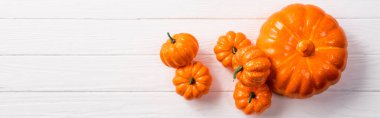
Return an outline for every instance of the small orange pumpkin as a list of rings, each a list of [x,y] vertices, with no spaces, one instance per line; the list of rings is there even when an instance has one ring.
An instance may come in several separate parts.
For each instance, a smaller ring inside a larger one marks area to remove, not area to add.
[[[240,82],[238,82],[235,87],[234,93],[233,95],[235,102],[236,107],[239,109],[244,110],[242,111],[246,114],[258,113],[262,113],[265,109],[269,108],[271,104],[271,100],[272,94],[270,90],[266,84],[263,84],[257,87],[248,87],[244,85]]]
[[[197,54],[199,48],[198,43],[194,36],[190,35],[192,34],[185,33],[175,34],[172,38],[168,32],[167,34],[169,38],[162,46],[160,52],[160,57],[163,63],[167,66],[175,68],[181,67],[186,65],[192,62],[193,59]]]
[[[239,32],[238,33],[232,32],[234,31],[230,31],[224,36],[220,36],[218,41],[215,47],[214,46],[214,51],[216,55],[217,60],[221,62],[225,67],[232,67],[232,62],[235,61],[236,61],[235,56],[236,52],[240,49],[251,45],[250,39],[249,41],[244,34]]]
[[[335,83],[340,79],[341,73],[345,68],[347,57],[347,44],[346,37],[344,32],[335,19],[316,6],[299,4],[292,4],[278,12],[273,14],[262,26],[260,35],[257,41],[257,46],[271,59],[272,65],[272,75],[271,73],[269,84],[274,91],[282,95],[294,98],[306,98],[322,92]]]
[[[237,77],[239,81],[240,81],[245,85],[251,87],[255,86],[259,86],[265,83],[270,73],[270,71],[271,63],[267,57],[264,52],[261,51],[261,50],[254,46],[249,46],[239,50],[236,54],[236,62],[233,64],[235,71],[233,75],[234,80]]]
[[[180,95],[184,97],[185,99],[190,100],[196,98],[198,98],[207,93],[208,93],[210,86],[212,82],[212,78],[207,67],[205,66],[200,62],[193,62],[183,67],[179,68],[176,70],[176,74],[173,80],[173,83],[176,87],[176,92]]]

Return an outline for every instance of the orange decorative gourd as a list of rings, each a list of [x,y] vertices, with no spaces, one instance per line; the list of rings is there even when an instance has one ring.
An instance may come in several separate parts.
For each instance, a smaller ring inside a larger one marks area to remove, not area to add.
[[[257,87],[248,87],[239,82],[238,82],[235,87],[234,93],[233,95],[235,102],[236,107],[239,109],[244,110],[242,111],[246,114],[259,113],[261,113],[271,105],[271,99],[272,95],[270,90],[268,86],[265,84],[263,84]]]
[[[163,44],[161,49],[160,52],[160,57],[163,63],[167,66],[175,68],[181,67],[186,65],[192,62],[193,58],[195,57],[197,53],[199,48],[198,43],[194,36],[190,35],[192,34],[185,33],[175,34],[172,38],[168,32],[169,39]]]
[[[249,46],[239,50],[236,54],[236,62],[232,65],[235,70],[233,77],[235,78],[237,77],[239,81],[240,81],[245,85],[251,87],[255,86],[259,86],[265,83],[267,79],[267,78],[270,74],[270,70],[271,64],[270,60],[267,57],[264,52],[261,51],[261,50],[254,46]]]
[[[341,73],[345,68],[347,57],[347,42],[344,32],[335,19],[316,6],[299,4],[292,4],[278,12],[273,14],[264,24],[261,29],[260,35],[257,41],[257,46],[271,59],[272,65],[272,72],[269,84],[273,91],[282,95],[294,98],[306,98],[322,92],[339,80]]]
[[[244,34],[239,32],[238,33],[232,32],[234,31],[230,31],[224,36],[220,36],[218,41],[215,47],[214,46],[214,51],[216,55],[217,60],[221,62],[225,67],[232,67],[232,62],[235,61],[236,61],[235,56],[236,52],[240,49],[251,45],[250,39],[249,41]]]
[[[185,99],[190,100],[196,98],[198,98],[207,93],[208,93],[212,80],[212,78],[207,67],[202,64],[203,63],[197,62],[193,62],[183,67],[179,68],[176,70],[176,74],[173,80],[173,83],[176,87],[176,92],[180,95],[184,97]]]

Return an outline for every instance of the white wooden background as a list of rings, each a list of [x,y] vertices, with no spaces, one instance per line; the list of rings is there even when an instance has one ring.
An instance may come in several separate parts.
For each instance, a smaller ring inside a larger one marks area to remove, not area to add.
[[[224,68],[216,60],[212,50],[218,37],[230,30],[239,31],[247,34],[248,38],[255,39],[258,35],[260,27],[266,18],[274,12],[291,3],[311,3],[319,6],[327,12],[337,18],[347,35],[349,44],[349,55],[347,67],[340,82],[321,94],[308,99],[291,99],[274,95],[272,105],[261,117],[308,117],[380,117],[380,38],[380,1],[376,0],[325,0],[288,1],[266,0],[0,0],[0,118],[16,117],[63,118],[121,118],[144,117],[166,118],[171,117],[227,117],[257,117],[257,115],[247,116],[235,108],[232,93],[234,87],[231,72]],[[201,61],[210,68],[214,80],[210,92],[201,99],[193,101],[186,101],[174,92],[174,87],[171,82],[175,70],[164,66],[161,62],[158,54],[162,44],[167,38],[166,31],[173,33],[188,32],[193,34],[197,37],[200,44],[200,51],[195,60]]]

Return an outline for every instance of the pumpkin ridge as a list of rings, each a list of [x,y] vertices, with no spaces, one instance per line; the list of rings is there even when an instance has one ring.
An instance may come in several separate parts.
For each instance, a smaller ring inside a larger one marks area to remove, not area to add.
[[[313,71],[310,64],[310,58],[306,58],[306,64],[310,73],[310,79],[306,81],[310,81],[312,83],[312,87],[313,91],[309,94],[311,95],[316,91],[315,88],[315,83],[311,80],[314,80]]]
[[[230,32],[227,32],[226,36],[230,43],[231,42],[235,42],[236,37],[236,33],[232,31],[228,31]]]
[[[191,70],[193,66],[193,61],[190,65],[189,63],[189,66],[182,67],[184,68],[184,73],[185,71],[186,75],[187,78],[192,76],[192,70]]]
[[[334,64],[329,61],[322,61],[322,63],[327,65],[331,67],[333,67],[334,70],[340,71],[340,69],[339,68],[334,65],[336,64]]]
[[[164,51],[164,55],[168,55],[168,56],[163,56],[167,59],[164,60],[169,64],[167,65],[173,66],[171,65],[175,65],[177,64],[173,61],[169,61],[174,58],[171,56],[173,55],[169,55],[168,54],[170,50],[172,47],[169,46],[169,49],[168,49]]]
[[[188,82],[183,82],[185,83],[181,83],[175,86],[187,86],[188,84]]]
[[[201,77],[207,74],[208,69],[206,68],[200,67],[196,73],[192,75],[194,76],[193,77],[197,78],[200,77]]]
[[[328,32],[332,30],[340,28],[339,24],[336,19],[335,19],[330,15],[328,15],[324,16],[328,19],[333,20],[331,21],[335,23],[331,26],[334,26],[329,28],[331,29],[327,30]]]
[[[306,60],[306,64],[311,75],[313,73],[312,70],[311,66],[310,65],[310,59],[308,58],[304,59]]]
[[[280,63],[276,65],[276,67],[280,67],[285,64],[289,61],[296,57],[297,55],[297,53],[293,53],[292,55]]]
[[[177,55],[177,51],[173,51],[173,50],[177,50],[175,46],[173,44],[170,48],[170,52],[171,50],[173,54],[169,55],[170,59],[175,59],[175,58],[178,54]],[[184,61],[182,58],[176,58],[177,60],[170,61],[174,64],[172,65],[181,65],[181,63],[177,61],[181,61],[179,60]],[[175,43],[178,44],[178,42]]]
[[[180,58],[176,58],[179,60],[177,61],[183,62],[187,62],[187,58],[189,57],[186,57],[188,51],[187,50],[186,45],[183,45],[182,42],[177,42],[179,43],[175,43],[178,45],[175,45],[174,49],[175,47],[177,51],[173,53],[177,53],[174,55],[176,55]],[[180,49],[181,46],[178,46],[181,44],[183,48],[184,46],[185,48]],[[192,52],[191,54],[193,54]]]
[[[320,36],[318,38],[314,38],[313,40],[319,41],[323,41],[334,38],[336,37],[331,37],[329,36],[333,36],[337,34],[333,34],[329,32],[325,31],[323,32],[330,35]],[[336,29],[335,28],[335,30],[336,30]],[[344,34],[343,33],[343,35],[344,35]],[[318,39],[319,40],[317,40],[317,39]]]
[[[240,32],[238,32],[234,35],[236,36],[231,40],[233,40],[232,43],[233,41],[232,46],[236,47],[235,46],[236,44],[241,41],[241,37],[238,36],[241,35]]]
[[[174,77],[173,79],[176,83],[181,84],[181,83],[185,83],[188,82],[183,80],[185,80],[184,77],[180,76],[176,76],[178,77]]]
[[[216,53],[217,59],[220,61],[224,60],[225,58],[229,56],[229,53],[224,51],[222,52],[220,52]]]
[[[221,62],[223,63],[221,64],[228,66],[232,66],[232,64],[233,54],[229,53],[231,54],[228,54],[228,56],[224,57]]]
[[[299,93],[303,94],[297,97],[307,97],[314,94],[312,93],[315,91],[314,88],[315,90],[314,86],[310,89],[312,89],[312,92],[307,94],[303,93],[302,92],[303,87],[304,83],[305,82],[307,81],[312,83],[313,86],[315,84],[311,81],[313,78],[311,69],[309,67],[308,62],[308,58],[306,58],[305,60],[304,58],[304,63],[306,66],[307,71],[309,75],[310,76],[306,77],[305,74],[302,74],[303,77],[300,81],[299,88],[298,86],[298,91],[295,93]]]
[[[332,64],[328,63],[323,63],[327,61],[321,61],[322,64],[326,64],[327,66],[332,67],[333,71],[337,71],[337,75],[338,74],[333,80],[331,79],[326,79],[328,78],[325,79],[327,83],[327,85],[333,85],[338,81],[340,80],[341,72],[341,70],[337,68],[337,67]],[[322,92],[330,87],[331,86],[326,86],[326,88],[325,89],[320,92]]]
[[[196,82],[194,85],[195,88],[199,91],[203,91],[207,88],[206,85],[202,84],[203,83]]]
[[[326,14],[324,14],[322,18],[318,19],[317,21],[312,28],[310,35],[308,39],[314,41],[314,38],[316,34],[315,33],[318,28],[319,28],[321,20],[322,21],[325,17],[326,19]]]
[[[199,90],[193,85],[191,86],[192,90],[192,96],[194,96],[194,98],[199,98],[201,95]]]
[[[209,85],[210,81],[209,79],[212,79],[209,77],[206,76],[208,75],[205,75],[197,78],[195,78],[196,82],[204,85]]]
[[[334,69],[341,70],[339,66],[331,62],[330,60],[326,60],[326,58],[322,58],[322,57],[315,57],[318,58],[319,60],[321,60],[320,62],[321,62],[322,64],[327,64],[330,65],[334,67]],[[323,60],[323,61],[322,61]]]
[[[306,10],[310,12],[309,13],[310,14],[307,14],[305,19],[310,19],[310,16],[316,15],[318,14],[313,14],[316,12],[315,11],[317,11],[319,11],[316,13],[321,13],[321,16],[316,16],[319,18],[316,20],[317,21],[313,23],[310,31],[311,31],[309,35],[311,35],[308,38],[308,39],[313,40],[315,35],[315,33],[319,27],[320,26],[321,26],[320,24],[323,19],[327,17],[326,16],[327,14],[320,8],[316,6],[307,4],[305,8],[308,9]],[[309,11],[314,11],[313,13]],[[303,32],[305,32],[304,30]]]
[[[194,49],[190,51],[193,51],[192,55],[193,53],[192,57],[195,58],[198,53],[199,49],[199,45],[197,40],[193,40],[193,42],[192,40],[193,44],[192,47],[193,45],[192,49]],[[195,39],[195,37],[193,38]]]
[[[295,78],[295,73],[296,73],[301,62],[300,59],[295,66],[293,70],[292,68],[292,73],[287,80],[289,81],[287,82],[284,91],[283,89],[283,94],[285,94],[291,82],[295,81],[294,80],[293,78]]]
[[[315,51],[324,50],[333,50],[344,49],[340,47],[327,46],[323,46],[321,47],[316,47]]]
[[[315,86],[314,89],[318,88],[317,87],[317,82],[318,80],[317,79],[321,77],[319,77],[315,74],[313,74],[313,79],[312,79],[314,83]],[[324,63],[321,61],[314,61],[312,62],[319,65],[323,65]],[[323,86],[328,86],[329,85],[329,81],[325,78],[321,78],[327,83]]]
[[[184,94],[185,94],[185,93],[187,89],[185,88],[188,88],[188,84],[182,84],[179,86],[176,87],[180,89],[179,92],[179,93]]]
[[[267,64],[271,62],[265,57],[259,57],[255,58],[250,61],[246,62],[246,64],[242,66],[249,67],[251,68],[246,68],[246,70],[260,72],[264,72],[268,70],[269,70],[271,65],[269,64]],[[269,62],[267,63],[256,63],[259,62],[263,62],[261,61],[267,62]]]
[[[185,100],[186,99],[192,99],[193,96],[192,91],[192,87],[189,85],[187,85],[187,87],[184,93]]]
[[[217,53],[230,51],[230,49],[228,48],[232,47],[227,45],[229,44],[222,44],[220,43],[216,45],[217,49],[218,52],[215,53]]]
[[[250,40],[248,39],[244,39],[246,40],[242,40],[240,43],[239,41],[237,45],[234,46],[237,48],[242,48],[246,46],[251,44]]]
[[[183,79],[181,78],[183,77],[177,77],[173,78],[173,81],[172,81],[174,85],[180,85],[185,83],[187,82]]]
[[[236,42],[235,40],[234,45],[237,49],[239,47],[240,49],[241,47],[245,41],[249,41],[249,39],[247,39],[246,35],[240,32],[237,33]]]
[[[181,34],[174,35],[174,37],[177,41],[178,43],[179,41],[182,46],[183,47],[179,46],[178,48],[176,47],[178,50],[182,50],[182,52],[187,52],[190,54],[180,53],[186,56],[187,55],[192,57],[193,58],[194,58],[198,51],[198,43],[195,37],[189,34],[183,33],[179,33]],[[187,56],[185,59],[188,58]],[[187,39],[189,40],[186,40]]]
[[[201,82],[200,80],[201,80],[208,77],[208,73],[206,71],[205,73],[197,77],[194,77],[194,78],[198,83],[198,81]]]
[[[165,65],[168,66],[170,65],[170,61],[169,63],[167,59],[167,56],[163,56],[166,55],[167,50],[166,49],[167,46],[166,45],[165,43],[163,47],[165,48],[163,51],[160,51],[160,56],[162,60],[163,60]]]
[[[196,76],[196,74],[200,71],[198,71],[201,67],[201,66],[198,62],[194,62],[194,63],[191,68],[191,75],[192,77]]]
[[[290,81],[289,77],[290,78],[292,77],[294,72],[296,69],[296,67],[297,65],[293,66],[288,66],[287,68],[285,67],[280,67],[272,69],[271,71],[275,72],[279,72],[279,70],[283,70],[288,69],[291,71],[287,73],[292,73],[286,77],[285,81],[281,82],[285,84],[282,85],[288,85]],[[295,63],[299,61],[293,61],[289,64],[297,64],[299,63]],[[273,79],[277,79],[277,77],[273,77],[275,78],[271,78]],[[285,88],[288,86],[284,86],[281,88]],[[281,79],[280,77],[279,79]]]
[[[286,23],[287,22],[281,21],[282,26],[285,30],[285,31],[295,38],[297,40],[295,41],[300,41],[301,39],[301,37],[297,34],[294,33],[291,28],[288,27],[288,25],[291,25]]]
[[[190,58],[185,56],[187,55],[190,56],[192,59],[195,58],[196,55],[198,50],[194,50],[196,49],[196,45],[194,45],[194,42],[191,42],[189,45],[183,44],[184,45],[183,48],[180,48],[182,52],[183,53],[178,53],[183,55],[180,56],[186,60],[187,59],[188,59]],[[189,61],[185,61],[190,63],[192,62],[190,59]],[[188,54],[185,53],[187,52]]]

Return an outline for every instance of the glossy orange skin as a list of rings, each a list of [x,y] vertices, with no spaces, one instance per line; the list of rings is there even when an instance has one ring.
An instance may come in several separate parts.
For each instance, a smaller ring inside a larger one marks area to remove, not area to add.
[[[236,59],[235,56],[236,52],[240,49],[251,45],[251,41],[248,39],[246,37],[243,33],[237,32],[239,33],[232,32],[234,31],[228,31],[226,35],[222,36],[220,36],[218,41],[215,47],[214,46],[214,50],[217,60],[219,61],[226,67],[231,67],[232,69],[232,63],[237,60]],[[233,49],[234,48],[236,49]]]
[[[196,56],[199,49],[199,46],[197,41],[195,37],[190,34],[186,33],[182,33],[178,34],[174,34],[173,39],[175,39],[175,43],[173,43],[169,38],[162,46],[160,52],[160,57],[162,61],[165,65],[170,67],[177,68],[184,66],[192,62],[193,58]]]
[[[173,79],[173,83],[176,87],[176,92],[180,95],[184,97],[185,99],[190,100],[195,98],[199,98],[203,95],[208,93],[210,86],[212,82],[212,78],[207,67],[205,66],[200,62],[194,62],[182,67],[177,69],[175,77]],[[194,78],[194,83],[190,85],[191,78]]]
[[[317,7],[312,5],[292,4],[278,12],[273,14],[265,23],[261,28],[261,32],[256,44],[261,49],[268,55],[272,63],[272,72],[269,84],[273,91],[282,95],[294,98],[307,98],[324,91],[331,85],[335,84],[340,79],[341,73],[345,68],[347,57],[347,43],[345,33],[334,18]]]
[[[233,95],[235,102],[236,107],[241,110],[246,114],[258,113],[256,114],[262,113],[266,109],[270,107],[271,103],[272,94],[269,88],[266,84],[262,84],[261,86],[255,87],[248,87],[243,85],[242,83],[238,82],[235,87],[234,93]],[[252,101],[249,103],[250,96],[250,92],[252,92],[256,94],[256,97],[250,100]]]
[[[236,54],[236,63],[233,64],[233,68],[236,70],[238,66],[242,66],[243,67],[242,71],[238,72],[236,78],[240,81],[245,85],[250,87],[259,86],[265,83],[270,73],[271,62],[270,61],[263,51],[254,46],[247,46],[247,47],[240,49]]]

